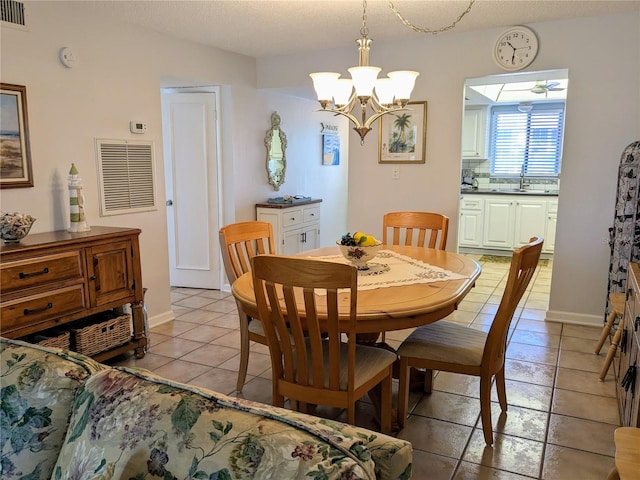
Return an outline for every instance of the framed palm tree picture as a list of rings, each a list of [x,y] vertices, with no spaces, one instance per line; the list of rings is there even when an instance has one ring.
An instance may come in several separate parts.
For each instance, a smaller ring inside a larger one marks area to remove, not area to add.
[[[383,115],[379,120],[379,163],[425,163],[427,115],[427,101],[422,101],[408,103],[407,108],[393,113]]]

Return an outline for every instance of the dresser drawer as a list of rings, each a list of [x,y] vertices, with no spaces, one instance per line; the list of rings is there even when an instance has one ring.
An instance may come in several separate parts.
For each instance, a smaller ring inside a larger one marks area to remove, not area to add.
[[[320,208],[318,207],[308,207],[310,208],[305,208],[303,211],[303,222],[307,222],[318,221],[320,220]]]
[[[21,289],[76,278],[82,278],[83,274],[81,255],[79,250],[66,252],[5,262],[0,265],[0,284],[4,294]]]
[[[9,301],[0,304],[0,319],[3,331],[11,330],[45,321],[49,319],[76,312],[85,309],[85,299],[84,284],[80,284],[54,290]]]
[[[282,217],[283,227],[288,227],[297,225],[302,223],[303,219],[303,214],[301,209],[287,209],[283,212]]]

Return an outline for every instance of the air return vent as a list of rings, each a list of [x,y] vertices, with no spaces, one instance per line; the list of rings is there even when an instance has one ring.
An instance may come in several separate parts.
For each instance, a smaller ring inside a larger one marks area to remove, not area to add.
[[[153,152],[153,142],[96,139],[96,149],[98,161],[101,202],[101,216],[105,216],[156,210]]]
[[[0,0],[0,18],[2,26],[8,26],[24,30],[27,29],[26,15],[24,2],[21,2],[13,0]]]

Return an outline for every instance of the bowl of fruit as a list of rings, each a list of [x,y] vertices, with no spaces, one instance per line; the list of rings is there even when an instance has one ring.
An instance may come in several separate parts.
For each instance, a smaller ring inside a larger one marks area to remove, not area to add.
[[[372,235],[361,232],[355,232],[352,236],[349,232],[336,242],[343,256],[359,270],[369,270],[368,262],[375,258],[383,243],[378,240]]]

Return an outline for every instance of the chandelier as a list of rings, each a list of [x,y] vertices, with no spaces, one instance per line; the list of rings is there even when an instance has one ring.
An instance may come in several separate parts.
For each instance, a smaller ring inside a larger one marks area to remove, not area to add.
[[[406,70],[389,72],[386,78],[377,78],[381,68],[369,65],[369,53],[372,40],[368,36],[366,8],[367,2],[363,0],[362,26],[360,30],[361,38],[356,40],[359,54],[358,66],[349,68],[351,79],[341,78],[339,73],[331,72],[319,72],[310,74],[318,100],[323,110],[345,116],[355,125],[354,130],[359,134],[362,144],[374,121],[383,115],[405,109],[418,76],[419,72]],[[475,0],[471,0],[467,9],[451,24],[436,30],[414,26],[399,13],[391,1],[387,0],[388,5],[397,17],[407,26],[420,33],[437,34],[453,28],[470,10]],[[360,119],[352,112],[360,105]],[[373,113],[367,118],[369,108]]]

